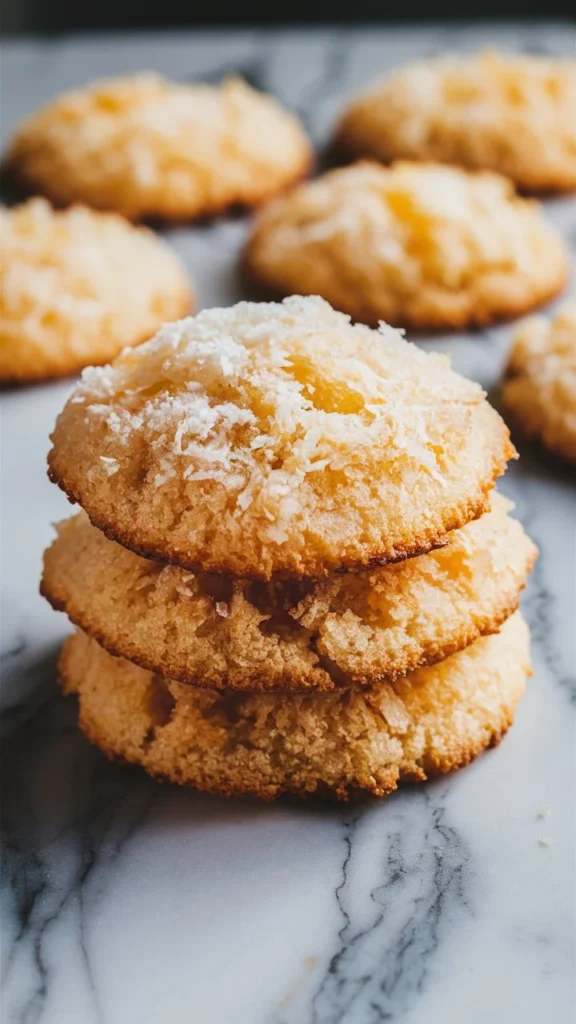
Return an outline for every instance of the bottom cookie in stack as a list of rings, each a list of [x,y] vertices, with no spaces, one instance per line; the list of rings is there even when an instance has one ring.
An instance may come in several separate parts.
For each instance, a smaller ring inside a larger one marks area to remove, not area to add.
[[[228,796],[249,794],[270,800],[283,794],[332,796],[343,800],[365,791],[381,797],[395,790],[400,780],[419,780],[462,767],[487,748],[498,743],[511,724],[530,669],[529,630],[518,611],[506,621],[498,634],[481,638],[445,660],[392,681],[377,681],[371,688],[312,694],[234,693],[203,689],[173,681],[108,653],[80,630],[66,641],[59,666],[64,692],[78,694],[82,729],[108,756],[141,765],[152,775]]]

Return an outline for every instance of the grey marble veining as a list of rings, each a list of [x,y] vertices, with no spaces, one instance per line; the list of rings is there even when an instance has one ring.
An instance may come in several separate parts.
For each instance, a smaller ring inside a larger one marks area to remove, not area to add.
[[[343,808],[228,803],[154,784],[137,770],[109,764],[76,731],[74,703],[57,695],[54,679],[58,646],[69,627],[38,596],[41,553],[69,506],[44,475],[49,432],[71,384],[59,383],[2,395],[2,696],[4,853],[2,887],[2,1021],[8,1024],[375,1024],[384,1020],[408,1024],[535,1024],[570,1021],[574,1012],[575,733],[576,481],[570,471],[528,448],[501,483],[542,552],[523,604],[533,632],[535,672],[512,731],[501,746],[455,777],[402,791],[381,805],[371,801]],[[215,79],[233,70],[274,93],[303,116],[322,157],[333,120],[346,97],[381,71],[421,55],[491,45],[547,53],[574,53],[575,36],[571,25],[521,23],[479,26],[208,33],[17,42],[4,45],[2,138],[18,119],[51,95],[93,77],[152,67],[179,79]],[[247,221],[233,220],[166,233],[193,272],[202,306],[232,302],[242,295],[235,268]],[[458,369],[481,382],[494,397],[511,332],[507,327],[421,342],[449,353]],[[547,212],[576,251],[576,197],[547,201]]]

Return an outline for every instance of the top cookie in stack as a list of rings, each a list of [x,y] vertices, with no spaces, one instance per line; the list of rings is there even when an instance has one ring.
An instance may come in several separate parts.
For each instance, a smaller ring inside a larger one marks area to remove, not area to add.
[[[88,370],[58,420],[49,457],[49,474],[108,536],[139,553],[181,565],[185,569],[270,580],[273,576],[320,577],[421,554],[442,543],[447,534],[487,510],[490,490],[513,453],[506,426],[486,401],[481,388],[452,371],[446,357],[422,352],[385,325],[377,332],[356,324],[317,298],[291,298],[280,304],[241,303],[232,308],[211,310],[164,327],[155,338],[102,369]]]
[[[63,524],[45,559],[42,590],[81,630],[66,643],[60,667],[64,688],[79,693],[81,728],[109,754],[142,764],[150,773],[226,794],[327,793],[345,798],[362,789],[383,796],[403,777],[418,778],[459,767],[500,738],[512,721],[529,666],[527,629],[515,611],[536,551],[520,526],[508,516],[509,504],[490,490],[513,452],[506,427],[477,386],[453,372],[444,356],[425,354],[385,325],[378,332],[356,325],[317,298],[292,298],[279,305],[242,303],[165,326],[154,339],[105,368],[88,370],[57,421],[49,473],[86,511]]]

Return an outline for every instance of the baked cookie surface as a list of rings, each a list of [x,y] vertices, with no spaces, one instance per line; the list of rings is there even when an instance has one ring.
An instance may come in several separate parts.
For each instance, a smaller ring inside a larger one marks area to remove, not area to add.
[[[447,533],[486,511],[493,482],[514,452],[504,422],[487,402],[481,388],[452,371],[446,357],[422,352],[385,325],[377,332],[356,324],[319,299],[294,297],[281,304],[240,303],[235,307],[202,311],[197,317],[164,326],[154,340],[125,353],[111,366],[86,371],[58,419],[48,460],[50,475],[108,536],[139,553],[200,571],[270,579],[272,575],[324,577],[331,572],[399,560],[442,544]]]
[[[542,317],[531,317],[519,324],[515,332],[502,390],[502,401],[512,421],[527,438],[537,439],[555,455],[576,463],[576,303],[570,303],[550,319]]]
[[[398,676],[447,657],[486,634],[495,633],[515,608],[537,552],[519,523],[507,515],[512,503],[495,494],[490,512],[450,534],[447,545],[428,554],[358,574],[347,574],[317,583],[262,583],[191,574],[178,568],[148,561],[111,542],[82,513],[60,524],[57,539],[45,554],[42,594],[110,652],[181,682],[226,690],[331,690]]]
[[[310,146],[298,121],[271,98],[257,92],[240,80],[230,79],[219,86],[176,84],[151,73],[102,81],[61,96],[23,122],[11,142],[7,159],[8,172],[28,189],[44,194],[59,206],[79,201],[100,209],[113,210],[135,220],[146,218],[185,219],[217,213],[234,204],[256,204],[308,173],[312,158]]]
[[[179,684],[112,656],[81,632],[66,640],[59,666],[64,691],[78,693],[80,726],[88,738],[110,756],[138,764],[153,775],[210,792],[272,799],[286,793],[348,798],[364,791],[381,797],[394,790],[401,779],[424,780],[430,775],[463,767],[486,748],[497,743],[510,726],[530,669],[529,632],[518,612],[505,623],[500,633],[477,641],[470,647],[433,667],[420,670],[392,683],[382,682],[369,691],[351,690],[342,694],[282,695],[224,694]]]
[[[136,228],[118,216],[99,213],[77,205],[65,211],[54,211],[45,200],[36,198],[10,210],[0,207],[0,230],[2,249],[0,300],[0,380],[20,382],[70,374],[90,364],[103,363],[115,357],[125,347],[143,342],[167,320],[187,315],[193,306],[191,287],[180,258],[161,240],[145,228]]]
[[[345,112],[337,130],[337,141],[340,147],[353,154],[387,161],[398,158],[434,160],[503,173],[527,191],[576,189],[576,62],[488,52],[427,61],[405,67],[374,85],[354,100]]]
[[[568,260],[564,244],[547,223],[537,203],[516,196],[510,181],[492,173],[469,172],[439,164],[397,163],[388,168],[375,163],[363,162],[333,171],[271,203],[257,216],[243,257],[246,273],[272,294],[317,293],[356,320],[374,324],[380,320],[421,329],[454,329],[486,324],[530,311],[559,292],[567,282]]]

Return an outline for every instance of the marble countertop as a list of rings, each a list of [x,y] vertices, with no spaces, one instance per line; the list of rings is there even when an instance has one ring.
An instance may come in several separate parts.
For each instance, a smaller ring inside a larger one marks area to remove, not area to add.
[[[542,551],[523,604],[533,632],[535,671],[513,729],[502,745],[453,778],[402,791],[385,802],[335,807],[230,803],[155,784],[135,769],[111,765],[77,733],[74,704],[55,691],[55,656],[68,624],[37,596],[41,554],[69,506],[44,474],[49,432],[71,386],[65,381],[2,396],[3,728],[4,853],[2,898],[3,1020],[6,1024],[401,1024],[533,1024],[569,1022],[574,1009],[575,731],[576,481],[538,452],[524,451],[501,485]],[[11,42],[4,45],[2,133],[6,137],[16,120],[56,93],[93,77],[153,68],[177,78],[217,78],[235,70],[299,110],[320,147],[343,100],[382,69],[443,50],[494,46],[573,55],[575,39],[570,25],[521,23],[517,25],[170,34]],[[196,279],[201,305],[226,304],[239,298],[234,262],[247,225],[241,219],[168,232]],[[450,354],[457,368],[491,389],[498,379],[510,334],[508,327],[433,341]],[[547,211],[575,250],[576,197],[547,201]]]

